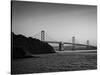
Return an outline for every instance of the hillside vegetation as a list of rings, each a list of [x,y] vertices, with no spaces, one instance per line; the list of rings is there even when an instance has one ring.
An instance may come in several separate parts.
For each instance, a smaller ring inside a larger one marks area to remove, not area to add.
[[[22,35],[15,35],[14,33],[10,34],[12,35],[12,39],[11,37],[12,43],[12,51],[11,49],[12,58],[22,57],[32,54],[38,54],[51,53],[55,53],[55,52],[52,46],[51,46],[47,43],[39,40],[35,38],[30,37],[26,37]]]

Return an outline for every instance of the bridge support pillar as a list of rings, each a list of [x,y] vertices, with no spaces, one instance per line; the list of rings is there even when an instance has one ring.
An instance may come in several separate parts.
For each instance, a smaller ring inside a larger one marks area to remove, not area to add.
[[[75,50],[75,36],[73,36],[72,39],[72,50]]]
[[[89,40],[87,40],[87,44],[86,49],[89,49]]]
[[[63,48],[63,43],[61,41],[59,44],[59,51],[65,50]]]

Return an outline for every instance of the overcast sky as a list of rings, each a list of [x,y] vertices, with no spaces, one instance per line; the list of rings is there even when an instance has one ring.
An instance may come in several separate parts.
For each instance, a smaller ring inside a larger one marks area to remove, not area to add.
[[[97,41],[97,7],[95,6],[78,5],[62,4],[55,4],[45,3],[31,2],[27,2],[13,1],[12,4],[12,31],[16,34],[22,34],[29,37],[29,36],[33,36],[38,33],[42,30],[46,30],[44,31],[51,37],[57,41],[66,41],[71,42],[71,40],[72,36],[75,36],[77,41],[80,43],[86,43],[86,40],[89,40],[91,45],[96,45]]]

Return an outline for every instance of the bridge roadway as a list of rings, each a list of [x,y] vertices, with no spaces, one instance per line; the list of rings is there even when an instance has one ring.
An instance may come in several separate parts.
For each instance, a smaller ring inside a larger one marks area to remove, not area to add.
[[[45,41],[43,42],[51,43],[55,43],[60,44],[58,43],[68,44],[72,44],[73,46],[73,43],[66,42],[54,41]],[[75,43],[74,45],[83,46],[89,46],[87,45],[83,44],[79,44]],[[90,46],[92,45],[88,45]]]

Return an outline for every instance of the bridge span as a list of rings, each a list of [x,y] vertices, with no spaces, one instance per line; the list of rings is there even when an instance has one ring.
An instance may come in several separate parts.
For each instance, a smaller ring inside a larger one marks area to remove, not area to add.
[[[64,45],[67,44],[72,45],[72,50],[75,50],[75,46],[86,46],[87,50],[89,47],[93,47],[93,46],[89,44],[89,40],[86,41],[86,44],[82,44],[76,43],[76,40],[74,35],[72,38],[72,42],[68,42],[56,41],[49,41],[45,40],[45,31],[43,29],[41,32],[41,41],[49,43],[58,44],[59,46],[59,51],[62,51],[64,49]]]

